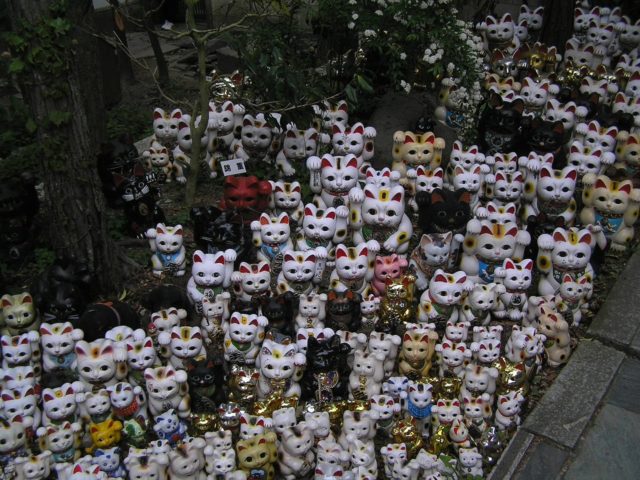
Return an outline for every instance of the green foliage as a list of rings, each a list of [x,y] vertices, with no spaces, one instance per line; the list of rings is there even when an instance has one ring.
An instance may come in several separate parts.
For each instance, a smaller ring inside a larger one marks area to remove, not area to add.
[[[42,152],[42,146],[35,139],[35,123],[31,117],[27,108],[21,98],[13,96],[8,98],[8,103],[0,106],[0,179],[15,177],[26,171],[37,176],[38,164],[38,159]]]
[[[56,258],[55,253],[51,249],[44,247],[39,247],[34,249],[34,262],[36,266],[38,271],[42,271],[52,265]]]
[[[108,138],[118,138],[123,134],[129,134],[135,139],[140,139],[148,136],[153,133],[151,118],[149,112],[138,107],[139,106],[128,104],[120,104],[110,109],[107,113],[107,127]]]

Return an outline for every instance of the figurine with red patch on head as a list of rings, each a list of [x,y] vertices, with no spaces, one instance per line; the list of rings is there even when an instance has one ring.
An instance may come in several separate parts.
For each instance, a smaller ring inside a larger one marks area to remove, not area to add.
[[[186,251],[183,242],[183,229],[181,225],[169,226],[159,223],[156,227],[147,230],[146,236],[149,240],[150,248],[153,253],[151,260],[154,275],[160,276],[166,272],[175,276],[184,276],[186,267]]]
[[[224,182],[224,188],[223,197],[220,203],[221,210],[230,210],[235,209],[242,219],[246,226],[258,218],[260,213],[268,209],[272,191],[272,187],[269,181],[260,180],[254,176],[226,176]]]

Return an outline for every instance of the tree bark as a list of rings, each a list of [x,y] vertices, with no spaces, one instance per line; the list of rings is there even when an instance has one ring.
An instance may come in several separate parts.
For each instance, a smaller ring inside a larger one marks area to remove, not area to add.
[[[564,54],[565,46],[566,41],[572,36],[573,32],[574,8],[574,2],[562,0],[544,0],[544,9],[543,26],[540,37],[540,41],[548,46],[556,46],[559,53]]]
[[[158,35],[156,34],[152,16],[153,4],[150,0],[143,0],[144,14],[144,26],[149,38],[158,70],[158,81],[161,86],[168,86],[170,79],[168,65],[159,41]]]
[[[46,61],[30,64],[18,77],[22,93],[37,126],[36,134],[39,142],[44,146],[59,145],[63,151],[45,151],[39,163],[46,199],[46,219],[51,225],[48,241],[57,255],[70,257],[86,263],[95,275],[101,292],[112,292],[116,290],[123,274],[115,245],[108,232],[105,213],[106,208],[96,167],[96,151],[106,129],[99,74],[96,39],[81,30],[81,26],[91,22],[93,8],[90,0],[75,0],[67,2],[64,13],[52,13],[52,5],[61,5],[58,0],[7,0],[13,31],[19,36],[25,32],[25,25],[42,25],[47,19],[62,18],[71,22],[72,28],[67,34],[72,38],[71,48],[57,50],[68,65],[53,77]],[[61,112],[70,114],[68,121],[51,122]]]

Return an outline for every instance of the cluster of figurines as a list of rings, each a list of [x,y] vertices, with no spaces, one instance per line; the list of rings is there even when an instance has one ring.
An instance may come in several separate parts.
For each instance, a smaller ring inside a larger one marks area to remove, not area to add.
[[[571,352],[570,325],[578,325],[588,309],[595,277],[605,252],[622,253],[633,238],[640,197],[635,185],[640,161],[640,58],[640,27],[614,9],[576,9],[575,38],[567,43],[564,63],[553,47],[525,42],[541,28],[542,12],[522,7],[520,23],[488,16],[480,27],[486,39],[491,71],[486,75],[487,103],[481,115],[479,145],[450,144],[430,132],[396,131],[390,168],[372,168],[376,129],[349,121],[347,103],[317,106],[318,123],[307,130],[281,126],[263,114],[251,115],[232,101],[212,104],[203,143],[212,177],[218,175],[221,160],[241,158],[248,170],[259,161],[274,164],[274,179],[235,175],[225,177],[221,207],[199,207],[190,212],[198,251],[186,254],[183,225],[167,225],[155,202],[150,184],[166,181],[185,182],[190,160],[190,119],[180,111],[154,113],[155,138],[137,166],[126,144],[104,154],[105,193],[133,207],[132,233],[145,235],[151,246],[153,271],[160,279],[191,274],[186,287],[158,286],[147,316],[140,318],[119,301],[88,306],[80,301],[88,278],[81,268],[57,265],[30,293],[2,296],[0,459],[4,478],[46,479],[54,470],[61,479],[130,478],[177,479],[438,479],[446,475],[483,476],[495,462],[519,423],[534,376],[543,368],[564,365]],[[456,109],[455,84],[445,88],[437,118],[453,127],[463,114]],[[292,175],[308,177],[311,195]]]

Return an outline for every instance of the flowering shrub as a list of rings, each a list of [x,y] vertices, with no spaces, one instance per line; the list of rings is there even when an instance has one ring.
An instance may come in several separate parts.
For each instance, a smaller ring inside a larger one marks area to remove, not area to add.
[[[389,85],[407,92],[418,86],[435,90],[442,79],[447,77],[458,86],[456,103],[466,112],[474,112],[480,99],[480,77],[483,59],[482,40],[471,31],[471,25],[457,19],[458,13],[451,0],[319,0],[319,11],[331,12],[336,31],[345,27],[357,37],[361,58],[366,59],[358,66],[374,85]]]

